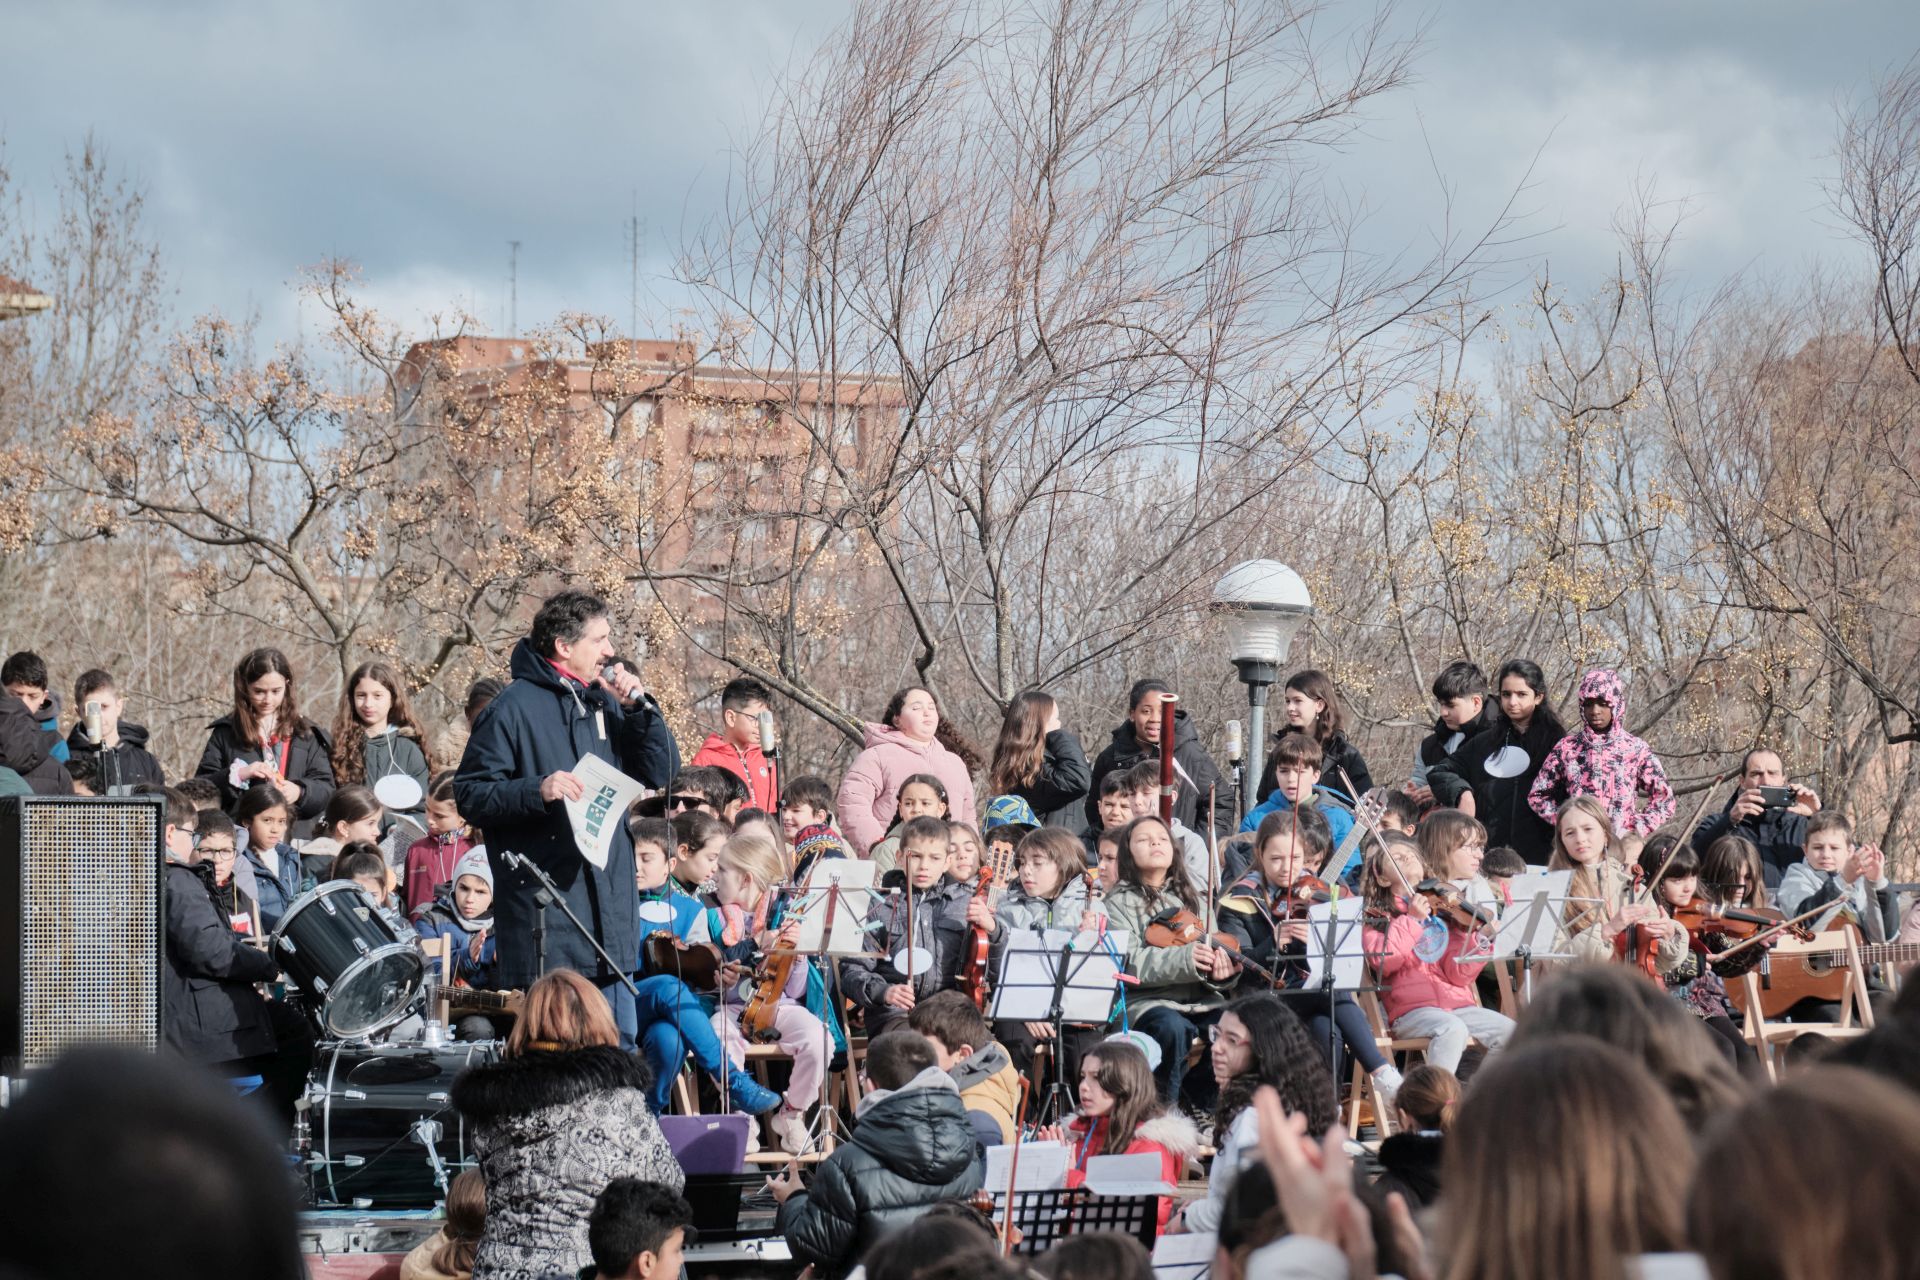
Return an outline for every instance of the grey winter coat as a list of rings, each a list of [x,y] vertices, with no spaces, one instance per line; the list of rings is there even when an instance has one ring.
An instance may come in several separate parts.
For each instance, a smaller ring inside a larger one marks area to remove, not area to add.
[[[1051,928],[1077,929],[1087,903],[1086,883],[1082,877],[1075,877],[1063,886],[1058,895],[1052,900],[1030,896],[1021,887],[1017,881],[1010,886],[996,909],[996,921],[1007,929],[1038,930]]]
[[[587,1220],[596,1196],[615,1177],[634,1176],[680,1192],[685,1177],[646,1103],[650,1074],[640,1058],[612,1047],[594,1047],[565,1052],[527,1052],[517,1057],[469,1068],[454,1081],[451,1100],[467,1122],[486,1186],[486,1225],[473,1270],[474,1280],[535,1280],[573,1274],[590,1263]]]
[[[913,946],[932,952],[933,965],[914,974],[915,995],[920,999],[952,986],[968,931],[965,915],[972,896],[972,888],[947,881],[913,895]],[[882,955],[843,961],[840,980],[845,995],[870,1012],[882,1008],[886,987],[906,982],[906,975],[894,967],[891,959],[905,948],[907,933],[906,901],[904,892],[890,901],[876,897],[868,913],[869,924],[882,923],[885,930],[874,929],[869,937],[885,940]]]
[[[852,1138],[820,1164],[809,1189],[791,1197],[780,1208],[775,1225],[796,1257],[814,1263],[831,1276],[843,1274],[884,1234],[917,1218],[935,1203],[967,1196],[983,1184],[983,1168],[975,1159],[975,1141],[963,1104],[950,1076],[931,1066],[897,1091],[876,1090],[860,1102]]]

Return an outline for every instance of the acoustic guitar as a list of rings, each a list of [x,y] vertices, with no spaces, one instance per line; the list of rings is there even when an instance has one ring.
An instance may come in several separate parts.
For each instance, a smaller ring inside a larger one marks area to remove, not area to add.
[[[464,987],[441,987],[440,993],[452,1011],[482,1012],[497,1012],[518,1015],[522,1009],[525,993],[517,990],[501,991],[482,990]]]
[[[1798,946],[1784,944],[1771,953],[1765,970],[1759,974],[1761,1015],[1770,1020],[1779,1018],[1803,999],[1842,1000],[1848,968],[1845,930],[1830,930],[1816,935],[1811,943]],[[1860,944],[1857,949],[1863,968],[1886,962],[1905,963],[1920,961],[1920,944]],[[1726,985],[1730,1001],[1743,1016],[1747,1011],[1747,987],[1744,981],[1729,981]]]
[[[644,941],[644,953],[648,970],[652,973],[677,975],[691,991],[700,994],[712,994],[718,991],[718,980],[722,962],[720,948],[710,943],[695,944],[683,941],[669,930],[659,930],[649,934]]]

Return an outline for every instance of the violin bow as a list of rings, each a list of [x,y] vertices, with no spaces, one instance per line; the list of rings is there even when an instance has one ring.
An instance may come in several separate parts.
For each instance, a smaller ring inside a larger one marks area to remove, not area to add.
[[[1207,801],[1208,825],[1207,841],[1208,853],[1208,876],[1207,891],[1208,909],[1213,929],[1219,929],[1218,906],[1219,893],[1217,839],[1214,804],[1216,799],[1217,783],[1209,785]]]
[[[1368,831],[1376,839],[1376,845],[1386,862],[1391,866],[1410,903],[1415,891],[1398,865],[1397,859],[1387,854],[1387,849],[1376,820],[1356,802],[1355,809],[1356,821],[1364,822]],[[1356,790],[1352,780],[1344,769],[1336,766],[1336,771],[1350,794]],[[1333,883],[1328,886],[1330,892],[1337,892]]]
[[[1012,1244],[1011,1236],[1020,1148],[1024,1141],[1024,1130],[1025,1118],[1030,1095],[1030,1079],[1023,1075],[1020,1079],[1020,1098],[1015,1118],[1014,1149],[1010,1162],[1006,1203],[999,1229],[999,1244],[1002,1256],[1010,1256]]]
[[[1731,774],[1722,773],[1709,780],[1702,789],[1701,801],[1686,823],[1681,828],[1676,842],[1656,874],[1647,880],[1635,895],[1640,903],[1651,900],[1654,889],[1666,875],[1682,846],[1690,843],[1691,835],[1712,799],[1714,789]]]
[[[1745,939],[1719,953],[1710,954],[1705,957],[1708,963],[1717,963],[1758,943],[1769,940],[1798,925],[1832,908],[1835,903],[1828,901],[1797,916],[1780,922],[1756,933],[1753,937]]]

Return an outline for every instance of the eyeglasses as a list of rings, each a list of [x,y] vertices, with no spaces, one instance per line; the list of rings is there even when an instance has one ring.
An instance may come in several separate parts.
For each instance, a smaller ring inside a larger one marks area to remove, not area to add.
[[[215,860],[231,860],[237,858],[237,849],[232,847],[213,849],[200,848],[199,851]],[[197,840],[195,847],[199,847]]]
[[[673,809],[679,809],[696,808],[706,803],[706,798],[701,795],[677,795],[671,797],[669,807]]]

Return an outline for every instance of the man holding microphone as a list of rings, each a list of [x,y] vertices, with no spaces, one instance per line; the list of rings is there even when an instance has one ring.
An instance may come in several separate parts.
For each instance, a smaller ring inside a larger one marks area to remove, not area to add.
[[[614,654],[608,603],[586,591],[568,590],[546,599],[510,658],[511,682],[477,719],[454,781],[459,813],[484,833],[496,884],[495,913],[500,985],[524,990],[543,969],[534,936],[538,882],[529,871],[508,866],[503,855],[511,852],[536,864],[551,878],[567,905],[609,955],[630,967],[638,953],[638,904],[632,846],[623,816],[615,823],[606,866],[596,868],[577,847],[565,803],[585,795],[584,783],[572,770],[583,756],[594,755],[647,786],[664,787],[679,768],[679,753],[657,704],[647,695],[637,674],[609,661]],[[588,977],[607,997],[624,1042],[630,1048],[638,1027],[632,994],[557,906],[548,914],[544,969],[571,968]]]

